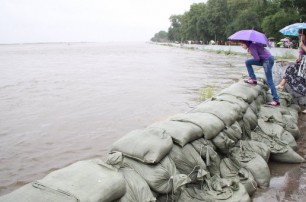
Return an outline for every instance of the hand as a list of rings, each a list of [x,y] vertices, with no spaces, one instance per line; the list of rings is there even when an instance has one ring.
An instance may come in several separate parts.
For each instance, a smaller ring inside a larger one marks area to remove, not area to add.
[[[302,60],[299,58],[297,60],[296,58],[296,63],[298,63]]]
[[[299,42],[299,47],[302,48],[306,47],[305,46],[302,40]]]

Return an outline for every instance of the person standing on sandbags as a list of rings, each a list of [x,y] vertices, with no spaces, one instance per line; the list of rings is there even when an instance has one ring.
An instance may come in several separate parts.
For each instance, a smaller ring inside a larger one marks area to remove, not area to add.
[[[253,57],[252,59],[247,59],[245,62],[249,77],[245,82],[252,85],[256,85],[257,83],[256,76],[253,69],[252,65],[263,66],[268,85],[271,91],[273,98],[272,102],[266,103],[269,105],[276,106],[280,105],[279,101],[279,97],[275,86],[273,80],[272,72],[272,68],[274,64],[274,58],[268,50],[264,48],[264,45],[270,46],[269,42],[266,36],[262,33],[252,29],[253,30],[240,30],[228,37],[229,40],[236,40],[240,41],[241,46],[249,52]]]
[[[275,86],[273,81],[272,70],[274,63],[274,58],[270,52],[266,49],[264,48],[262,44],[256,43],[254,43],[250,41],[240,41],[241,46],[249,52],[253,57],[252,59],[247,59],[245,62],[249,77],[245,82],[254,85],[258,84],[257,83],[256,76],[253,69],[252,65],[263,66],[268,85],[271,91],[271,93],[273,98],[274,99],[270,102],[266,104],[274,106],[278,106],[280,105],[279,101],[279,97]]]

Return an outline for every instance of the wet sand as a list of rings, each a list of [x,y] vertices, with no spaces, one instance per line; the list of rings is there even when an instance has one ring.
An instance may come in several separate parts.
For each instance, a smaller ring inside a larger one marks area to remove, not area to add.
[[[271,173],[271,177],[270,184],[269,188],[263,189],[258,189],[256,193],[252,196],[253,202],[263,202],[267,201],[272,202],[276,201],[289,202],[302,202],[306,201],[306,163],[298,164],[288,164],[273,162],[269,162],[269,165]],[[306,114],[300,113],[299,116],[299,126],[301,134],[300,138],[297,140],[298,148],[297,152],[306,159]]]

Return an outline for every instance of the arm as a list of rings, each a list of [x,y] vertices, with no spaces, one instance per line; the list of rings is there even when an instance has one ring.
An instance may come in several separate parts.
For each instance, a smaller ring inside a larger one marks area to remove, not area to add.
[[[303,53],[304,52],[306,52],[306,47],[304,43],[302,42],[304,41],[300,41],[299,46],[299,56],[297,60],[296,61],[297,63],[301,61]]]
[[[252,55],[255,60],[259,61],[260,59],[259,55],[258,54],[257,48],[253,45],[251,44],[249,48],[249,51],[251,55]]]
[[[299,48],[305,51],[306,53],[306,47],[304,43],[302,42],[304,41],[300,41],[299,46]]]

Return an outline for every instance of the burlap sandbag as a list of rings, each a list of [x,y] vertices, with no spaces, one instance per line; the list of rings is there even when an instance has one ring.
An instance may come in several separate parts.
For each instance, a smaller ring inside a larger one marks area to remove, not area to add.
[[[194,186],[189,186],[184,188],[183,188],[181,192],[177,194],[175,194],[159,195],[157,198],[157,202],[205,202],[216,202],[216,200],[212,197],[208,195],[202,190]]]
[[[283,116],[280,109],[281,109],[281,107],[277,108],[271,106],[263,105],[261,107],[260,105],[260,110],[258,116],[258,118],[262,119],[266,122],[272,122],[277,124],[281,126],[284,126]]]
[[[262,119],[258,119],[258,125],[261,130],[266,134],[274,138],[276,137],[278,138],[285,143],[286,143],[293,149],[297,149],[297,144],[294,137],[287,131],[285,131],[283,127],[275,123],[267,122]]]
[[[257,98],[249,105],[249,109],[250,107],[257,117],[258,112],[259,114],[260,107],[262,104],[263,103],[258,103]]]
[[[118,201],[119,202],[155,202],[156,200],[149,186],[146,182],[135,170],[128,168],[123,168],[119,169],[119,172],[122,173],[126,183],[126,191],[125,195],[121,197]]]
[[[278,161],[276,162],[289,163],[304,163],[305,161],[305,159],[297,153],[290,147],[288,145],[288,151],[284,153],[271,153],[271,160]]]
[[[166,194],[171,192],[175,192],[182,186],[183,186],[191,181],[187,175],[179,173],[175,166],[175,163],[166,155],[159,163],[155,164],[145,164],[141,162],[128,157],[124,157],[121,152],[113,152],[108,155],[107,163],[114,166],[122,168],[126,168],[126,167],[134,169],[147,183],[152,190],[158,193],[162,194]]]
[[[283,115],[284,127],[285,130],[291,133],[294,138],[297,139],[299,138],[301,134],[299,129],[297,123],[295,123],[295,118],[294,120],[293,116],[289,115]]]
[[[212,100],[225,101],[230,102],[230,103],[238,105],[240,109],[238,110],[241,111],[243,114],[249,106],[250,105],[241,98],[237,97],[233,95],[227,94],[220,94],[222,95],[217,95],[212,98]]]
[[[282,91],[278,91],[279,98],[281,103],[281,106],[286,106],[286,107],[293,103],[293,99],[291,95],[289,93]]]
[[[268,162],[270,157],[270,153],[271,153],[270,149],[265,143],[251,140],[240,140],[236,145],[236,147],[242,147],[246,150],[255,152],[261,156],[266,162]]]
[[[238,121],[238,122],[240,126],[242,131],[242,135],[241,139],[250,139],[251,133],[252,132],[251,127],[249,121],[242,119]]]
[[[301,163],[305,161],[302,157],[298,154],[286,143],[281,140],[277,137],[272,137],[266,134],[258,127],[251,134],[251,139],[257,141],[262,142],[267,145],[270,149],[270,159],[274,160],[275,161],[287,163]]]
[[[6,195],[0,196],[0,201],[3,202],[34,202],[38,201],[47,202],[77,202],[80,200],[77,198],[73,195],[69,193],[62,192],[62,190],[56,190],[52,188],[48,187],[45,186],[37,182],[33,182],[28,184],[27,184],[16,190]]]
[[[199,138],[203,137],[203,135],[202,131],[200,127],[192,123],[187,122],[175,121],[170,121],[166,120],[168,121],[158,122],[153,124],[148,127],[151,127],[160,128],[165,130],[167,134],[171,136],[174,142],[178,144],[183,147],[185,145],[190,142]]]
[[[206,166],[208,170],[212,176],[216,175],[220,176],[220,170],[219,168],[221,159],[219,155],[215,150],[216,148],[210,140],[205,140],[204,138],[200,138],[200,139],[194,141],[190,143],[195,149],[205,162]]]
[[[214,115],[207,113],[189,113],[187,114],[179,114],[174,116],[170,118],[170,120],[186,122],[192,123],[200,127],[201,128],[205,139],[211,139],[215,137],[219,132],[225,128],[224,122]]]
[[[236,144],[234,140],[230,139],[224,132],[220,132],[216,137],[212,139],[213,144],[218,148],[218,150],[224,154],[227,154],[229,152],[230,148],[231,148]]]
[[[202,181],[206,178],[209,173],[206,169],[207,169],[205,164],[201,157],[197,152],[192,146],[192,145],[188,144],[183,147],[177,146],[179,145],[174,144],[172,149],[168,155],[168,157],[172,159],[175,164],[176,167],[180,173],[185,174],[191,178],[192,182]]]
[[[230,158],[241,167],[248,169],[252,174],[253,175],[255,180],[260,188],[265,188],[269,186],[270,178],[270,171],[267,163],[260,155],[255,152],[250,151],[246,150],[242,147],[242,148],[235,147],[231,149],[229,157]]]
[[[298,112],[300,111],[300,107],[298,105],[298,110],[295,106],[297,105],[292,104],[294,105],[290,105],[289,107],[280,107],[279,109],[282,115],[289,115],[293,118],[292,119],[296,125],[298,122],[299,115]]]
[[[248,126],[249,125],[251,130],[255,129],[258,123],[257,122],[257,118],[258,120],[257,113],[256,115],[250,107],[246,110],[246,112],[243,117],[243,121],[246,122],[248,122]]]
[[[241,140],[242,136],[242,130],[238,122],[236,121],[229,127],[225,128],[222,132],[225,134],[231,139],[236,142],[240,140]]]
[[[210,189],[206,191],[207,195],[209,195],[213,197],[216,201],[225,202],[237,202],[235,201],[244,202],[249,202],[251,201],[249,195],[244,186],[240,183],[239,184],[239,180],[227,178],[220,178],[219,176],[215,176],[210,179],[212,180],[207,180],[208,186]]]
[[[225,154],[227,154],[230,148],[232,148],[236,143],[238,141],[242,138],[242,130],[238,122],[236,120],[231,126],[226,128],[221,132],[214,138],[212,140],[213,144],[218,148],[218,150]]]
[[[233,84],[227,88],[223,89],[218,95],[228,94],[231,95],[235,96],[242,99],[246,102],[250,104],[259,94],[259,92],[258,87],[250,85],[244,85],[243,83],[239,83],[239,82]]]
[[[233,104],[229,102],[225,101],[219,101],[216,100],[212,101],[207,101],[200,104],[196,106],[197,107],[190,112],[192,113],[196,112],[205,113],[209,113],[214,115],[224,122],[225,125],[228,126],[232,125],[235,121],[243,116],[242,111],[238,111],[240,110],[240,108],[237,104]]]
[[[130,132],[112,144],[111,151],[112,152],[118,151],[123,153],[123,155],[133,158],[145,163],[157,163],[169,153],[173,145],[171,136],[167,134],[166,130],[158,128],[147,128],[141,129],[134,130]]]
[[[232,160],[228,158],[224,158],[221,160],[220,167],[221,176],[224,178],[239,179],[239,182],[244,186],[247,191],[249,195],[253,195],[256,192],[257,188],[257,184],[252,174],[249,170],[245,168],[239,167],[239,165],[232,161]]]
[[[124,195],[126,191],[124,178],[121,173],[118,172],[117,169],[105,163],[99,159],[91,159],[93,160],[80,161],[70,165],[70,166],[52,172],[43,178],[35,182],[29,184],[11,193],[0,198],[0,202],[32,202],[36,201],[65,202],[75,202],[79,201],[98,202],[96,201],[107,202],[116,200]]]

